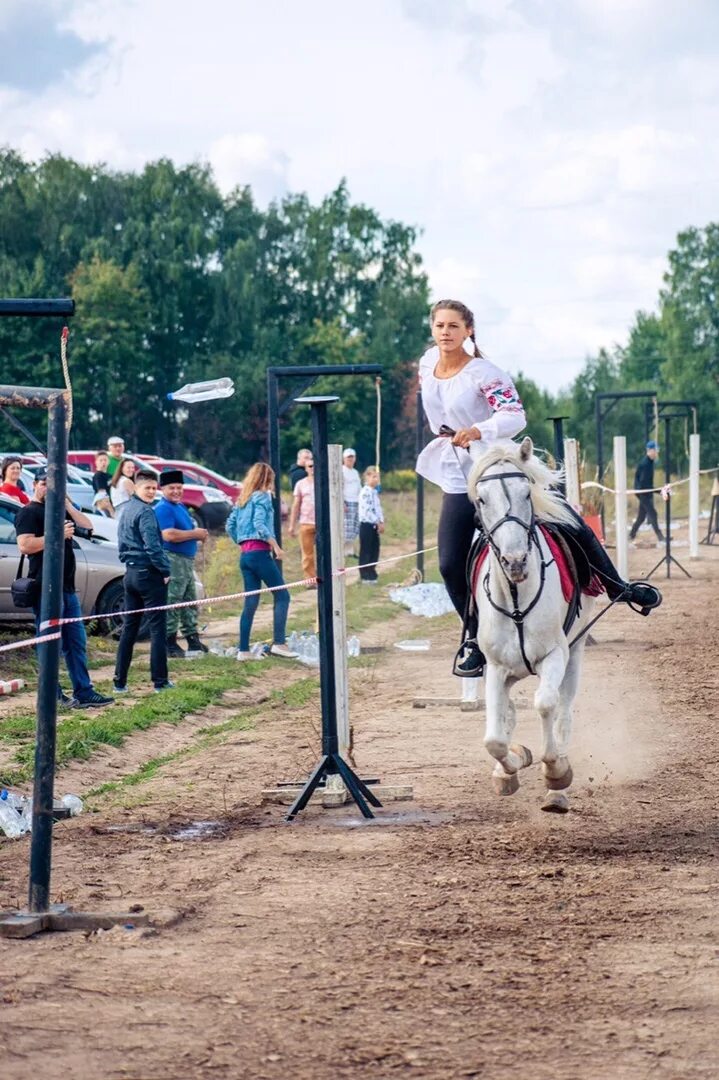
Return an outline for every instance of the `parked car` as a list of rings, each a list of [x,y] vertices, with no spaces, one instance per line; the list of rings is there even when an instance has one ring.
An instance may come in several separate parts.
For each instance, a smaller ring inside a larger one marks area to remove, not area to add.
[[[148,462],[161,471],[168,468],[181,470],[187,483],[201,485],[218,489],[228,496],[233,504],[242,491],[242,484],[226,477],[205,466],[194,462],[151,455],[136,455],[141,459]]]
[[[183,503],[199,526],[212,530],[222,528],[232,508],[232,502],[224,492],[215,487],[193,484],[185,484],[183,495]],[[70,463],[89,474],[94,471],[95,451],[70,451],[67,458]],[[128,454],[140,467],[149,468],[159,473],[162,469],[153,463],[154,459],[149,460],[138,455]]]
[[[117,614],[123,607],[125,566],[119,561],[116,543],[95,536],[90,540],[73,538],[76,561],[76,588],[84,615],[98,615],[104,632],[118,632],[123,621]],[[10,585],[17,575],[20,559],[15,530],[15,516],[21,508],[16,501],[0,493],[0,620],[19,622],[33,620],[32,611],[14,608]],[[197,595],[201,599],[205,594],[202,584],[196,576]],[[114,525],[110,519],[98,519],[98,530],[105,522]]]

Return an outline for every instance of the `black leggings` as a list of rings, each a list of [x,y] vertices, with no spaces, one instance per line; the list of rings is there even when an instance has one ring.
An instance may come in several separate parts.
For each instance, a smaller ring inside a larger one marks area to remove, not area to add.
[[[466,565],[475,529],[474,515],[476,510],[466,494],[453,494],[443,493],[438,530],[439,568],[451,600],[460,617],[464,617],[468,591]]]
[[[468,591],[466,564],[475,530],[475,508],[466,494],[443,494],[438,531],[439,568],[451,600],[460,617],[464,617]],[[574,526],[564,526],[570,528],[593,568],[599,575],[611,599],[624,592],[624,584],[606,551],[591,529],[578,514],[572,511],[575,521]]]

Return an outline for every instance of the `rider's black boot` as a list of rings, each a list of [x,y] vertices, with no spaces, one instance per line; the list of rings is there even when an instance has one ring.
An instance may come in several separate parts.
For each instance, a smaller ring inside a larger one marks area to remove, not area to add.
[[[659,606],[662,601],[662,595],[656,587],[645,582],[626,582],[621,579],[611,559],[593,531],[580,516],[575,514],[576,524],[572,529],[572,534],[587,557],[591,568],[597,575],[603,584],[610,599],[638,605],[643,615],[648,615],[650,610]]]
[[[465,678],[478,678],[483,676],[486,660],[475,639],[465,639],[457,652],[453,665],[453,674]]]

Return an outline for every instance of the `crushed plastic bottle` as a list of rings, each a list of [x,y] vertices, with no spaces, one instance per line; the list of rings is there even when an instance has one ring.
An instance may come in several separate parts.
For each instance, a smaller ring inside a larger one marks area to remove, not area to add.
[[[74,794],[68,793],[62,797],[61,802],[62,806],[70,810],[70,815],[73,817],[78,815],[83,811],[84,807],[82,799],[78,796]]]
[[[167,394],[167,399],[173,401],[179,401],[187,403],[192,403],[217,399],[228,398],[234,394],[235,390],[232,378],[221,378],[195,383],[187,384],[178,390]]]
[[[270,646],[264,642],[258,642],[251,646],[250,651],[253,657],[260,660],[270,653]]]
[[[16,796],[4,789],[0,794],[0,829],[10,838],[19,838],[31,829],[31,815],[25,812],[30,800],[20,796]]]
[[[226,656],[226,647],[220,642],[215,640],[211,640],[208,645],[208,647],[210,654],[218,656]],[[233,650],[234,653],[237,650]]]
[[[347,641],[347,653],[348,657],[358,657],[360,654],[360,642],[358,636],[352,636]]]
[[[436,617],[453,612],[455,609],[444,585],[440,583],[422,583],[416,585],[391,589],[389,595],[392,601],[403,605],[408,608],[413,615],[420,615],[426,617]]]

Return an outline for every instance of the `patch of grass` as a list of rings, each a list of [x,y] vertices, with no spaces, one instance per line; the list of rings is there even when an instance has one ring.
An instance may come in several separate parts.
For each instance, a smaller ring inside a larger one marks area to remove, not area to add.
[[[257,672],[260,662],[256,665],[247,665],[241,673],[221,659],[208,657],[203,672],[178,678],[177,688],[158,695],[149,695],[133,703],[122,703],[92,715],[81,712],[62,713],[57,730],[56,762],[58,766],[74,759],[86,760],[99,745],[120,746],[128,735],[136,731],[146,730],[160,723],[179,724],[188,715],[199,711],[220,699],[225,691],[246,685],[253,669]],[[0,783],[7,785],[20,783],[33,777],[34,743],[35,716],[30,713],[12,717],[0,724],[0,739],[12,741],[28,736],[28,741],[15,752],[12,766],[0,772]]]

